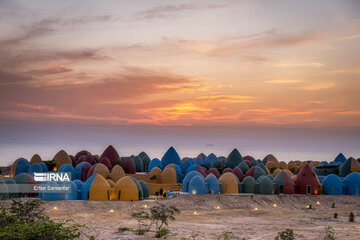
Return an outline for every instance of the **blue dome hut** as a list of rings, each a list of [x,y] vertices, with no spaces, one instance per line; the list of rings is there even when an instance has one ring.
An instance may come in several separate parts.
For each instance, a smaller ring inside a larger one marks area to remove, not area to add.
[[[348,175],[343,179],[344,189],[344,194],[349,195],[360,195],[360,173],[355,172]]]
[[[212,174],[211,174],[206,177],[205,182],[207,185],[207,192],[210,194],[220,194],[221,190],[221,186],[220,185],[217,178]]]
[[[165,167],[169,164],[176,164],[180,166],[182,165],[182,162],[178,154],[174,148],[172,147],[170,147],[166,153],[164,155],[161,160],[163,167]]]
[[[155,167],[159,167],[162,171],[163,169],[163,165],[161,161],[157,158],[155,158],[151,160],[148,167],[148,173],[150,173],[151,169]]]
[[[323,194],[330,195],[342,195],[343,193],[343,183],[342,181],[337,175],[333,174],[328,174],[322,181],[322,190]]]
[[[183,180],[182,188],[182,192],[188,192],[190,182],[192,178],[192,177],[197,176],[199,176],[204,177],[197,171],[192,171],[185,175],[185,176]]]
[[[190,181],[189,186],[188,192],[192,194],[203,194],[207,193],[206,189],[206,185],[203,177],[198,175],[193,177],[192,177]]]

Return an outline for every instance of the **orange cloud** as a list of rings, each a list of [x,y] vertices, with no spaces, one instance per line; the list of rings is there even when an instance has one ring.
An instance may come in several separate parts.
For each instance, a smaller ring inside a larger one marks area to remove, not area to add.
[[[258,102],[260,101],[256,98],[251,96],[230,95],[226,95],[225,94],[221,95],[215,95],[198,97],[197,100],[204,103],[247,103]]]
[[[311,85],[299,88],[301,89],[310,91],[319,90],[327,89],[335,87],[337,85],[333,82],[321,82],[323,83],[318,83]]]
[[[304,67],[322,67],[323,65],[323,63],[317,62],[303,63],[283,62],[275,63],[277,62],[263,61],[256,61],[254,62],[247,62],[248,65],[252,65],[256,66],[257,65],[270,66],[282,68],[287,68]]]
[[[265,83],[278,84],[290,84],[302,82],[302,80],[290,79],[284,79],[282,80],[271,80],[265,81]]]

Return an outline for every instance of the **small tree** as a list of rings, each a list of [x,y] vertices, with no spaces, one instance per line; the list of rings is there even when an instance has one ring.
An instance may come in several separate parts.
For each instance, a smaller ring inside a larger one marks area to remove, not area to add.
[[[324,239],[325,240],[333,240],[337,239],[335,237],[335,231],[331,226],[327,226],[326,228],[325,226],[325,234],[326,232]]]
[[[134,232],[139,235],[143,235],[145,232],[149,231],[148,226],[148,224],[145,224],[145,221],[149,219],[149,213],[144,211],[143,209],[139,209],[141,210],[136,210],[132,212],[131,213],[131,217],[137,220],[138,226],[138,230],[137,228]]]
[[[150,208],[150,213],[151,213],[150,217],[151,221],[150,227],[153,223],[155,223],[156,231],[156,237],[160,237],[164,235],[164,229],[163,231],[164,225],[169,225],[169,221],[174,221],[175,219],[175,215],[180,213],[179,209],[172,205],[168,206],[162,203],[157,202],[157,205],[154,206]]]
[[[293,240],[295,239],[293,229],[286,229],[285,231],[279,232],[278,233],[275,238],[275,240]]]

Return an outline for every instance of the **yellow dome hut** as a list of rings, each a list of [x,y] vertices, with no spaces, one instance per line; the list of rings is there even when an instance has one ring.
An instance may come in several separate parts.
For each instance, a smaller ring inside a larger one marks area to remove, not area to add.
[[[52,169],[56,171],[64,164],[68,164],[66,163],[72,164],[72,161],[68,154],[63,150],[60,150],[54,157],[53,159],[56,165],[54,169]]]
[[[124,176],[126,177],[122,177],[121,179],[117,181],[114,187],[115,191],[117,194],[117,200],[124,201],[138,201],[139,199],[139,192],[138,188],[133,179],[132,179],[128,176]]]
[[[221,185],[221,193],[224,194],[238,194],[239,192],[239,187],[237,178],[234,174],[230,172],[225,172],[227,173],[222,174],[218,180]]]
[[[119,165],[116,165],[112,168],[110,176],[114,182],[116,182],[123,177],[126,176],[124,169]]]
[[[33,155],[33,156],[30,161],[30,164],[37,163],[41,163],[42,161],[41,157],[37,154]]]

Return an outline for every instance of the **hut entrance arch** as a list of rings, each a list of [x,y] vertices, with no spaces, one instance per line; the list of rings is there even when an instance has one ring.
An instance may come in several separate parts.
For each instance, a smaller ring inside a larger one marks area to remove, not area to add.
[[[310,185],[306,185],[306,194],[311,194],[312,190],[311,192],[312,189],[312,186]]]
[[[280,185],[279,188],[279,193],[283,193],[284,191],[284,185]]]

